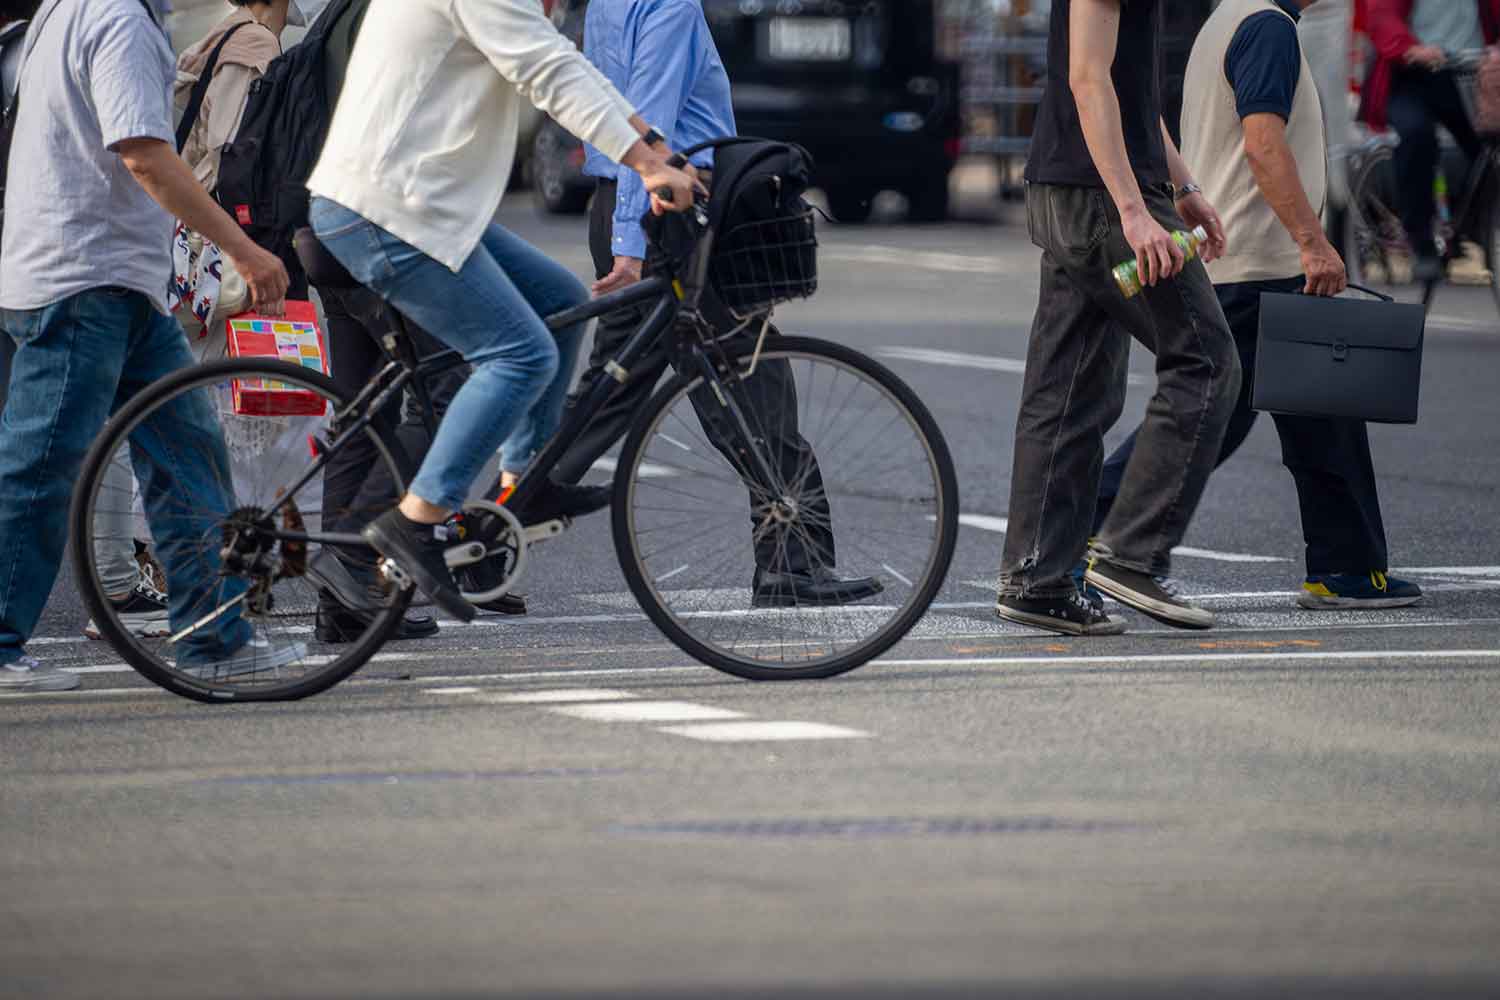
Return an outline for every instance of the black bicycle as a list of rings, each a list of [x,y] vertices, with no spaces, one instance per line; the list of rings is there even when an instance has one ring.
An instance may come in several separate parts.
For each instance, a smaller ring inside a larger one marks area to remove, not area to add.
[[[1399,213],[1398,184],[1392,155],[1399,142],[1393,134],[1374,135],[1349,151],[1353,232],[1351,277],[1396,283],[1406,278],[1415,259]],[[1439,215],[1433,221],[1433,233],[1443,270],[1463,255],[1463,242],[1470,241],[1479,246],[1496,302],[1500,303],[1500,198],[1500,136],[1482,136],[1482,153],[1478,161],[1468,166],[1467,179],[1451,204],[1440,202]],[[1475,117],[1474,104],[1478,73],[1486,53],[1482,50],[1450,54],[1444,72],[1452,72],[1471,120]],[[1423,305],[1430,305],[1440,281],[1427,281],[1422,290]]]
[[[848,346],[773,332],[771,307],[817,288],[812,213],[752,224],[715,236],[701,207],[668,220],[687,229],[691,253],[664,256],[652,277],[547,320],[557,330],[627,307],[649,305],[648,316],[548,443],[506,502],[472,499],[449,524],[448,561],[468,600],[480,606],[513,591],[528,570],[533,546],[566,530],[566,520],[523,526],[515,516],[617,386],[658,345],[667,345],[675,371],[642,408],[614,460],[612,517],[614,547],[630,591],[649,619],[678,647],[709,666],[749,680],[825,678],[857,668],[898,643],[923,616],[945,579],[957,538],[958,490],[949,448],[927,408],[893,372]],[[366,663],[395,630],[414,595],[400,568],[380,559],[355,530],[379,510],[323,512],[319,497],[323,470],[332,456],[363,438],[400,488],[414,465],[375,415],[410,390],[435,426],[426,380],[464,363],[455,351],[416,358],[404,318],[389,309],[388,363],[355,398],[345,398],[322,373],[270,359],[229,359],[174,373],[145,390],[110,420],[85,461],[71,511],[74,564],[84,599],[105,639],[142,675],[172,692],[203,701],[298,699],[324,691]],[[139,500],[109,484],[104,473],[138,428],[191,397],[214,408],[235,459],[222,479],[228,505],[174,492],[170,510],[196,541],[192,557],[218,574],[213,591],[189,609],[175,609],[168,636],[143,635],[120,617],[101,582],[99,553],[143,532]],[[215,673],[177,665],[175,649],[198,631],[237,613],[255,625],[269,665]],[[319,591],[333,591],[369,621],[347,646],[318,646],[312,636]],[[765,583],[796,575],[868,579],[871,584],[852,603],[820,603]],[[730,330],[705,321],[690,290],[705,279],[738,301]],[[297,400],[300,417],[268,412],[267,400]],[[315,284],[355,284],[334,261],[338,274],[314,274]]]

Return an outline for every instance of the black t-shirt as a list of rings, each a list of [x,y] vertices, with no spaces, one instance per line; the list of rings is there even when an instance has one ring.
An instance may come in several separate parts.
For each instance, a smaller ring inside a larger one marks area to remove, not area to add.
[[[1161,46],[1165,0],[1123,0],[1116,55],[1111,71],[1120,106],[1124,143],[1139,184],[1143,187],[1165,184],[1171,180],[1160,125],[1162,113]],[[1025,177],[1028,181],[1087,187],[1104,186],[1087,148],[1068,79],[1070,0],[1053,0],[1049,32],[1047,79],[1037,116]]]

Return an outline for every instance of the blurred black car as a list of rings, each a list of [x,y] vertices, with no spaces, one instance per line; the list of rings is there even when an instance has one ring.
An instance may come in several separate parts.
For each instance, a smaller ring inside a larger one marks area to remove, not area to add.
[[[888,189],[906,195],[914,221],[938,221],[948,216],[949,180],[959,149],[958,67],[937,60],[933,0],[703,0],[705,13],[733,86],[736,119],[740,134],[798,142],[812,153],[817,165],[816,184],[825,191],[833,216],[847,223],[867,220],[875,194]],[[577,141],[549,119],[538,129],[531,146],[530,176],[542,207],[555,212],[582,212],[592,191],[592,181],[582,175],[583,150]],[[580,44],[587,0],[559,0],[551,14],[562,30]]]

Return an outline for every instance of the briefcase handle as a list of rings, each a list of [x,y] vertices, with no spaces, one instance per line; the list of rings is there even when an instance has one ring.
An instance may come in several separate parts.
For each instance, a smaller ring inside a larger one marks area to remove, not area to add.
[[[1395,302],[1394,297],[1359,284],[1348,282],[1347,288],[1353,290],[1360,291],[1386,302]]]

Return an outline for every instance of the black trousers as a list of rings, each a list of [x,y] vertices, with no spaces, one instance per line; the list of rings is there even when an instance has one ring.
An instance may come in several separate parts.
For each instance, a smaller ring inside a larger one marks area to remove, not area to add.
[[[1104,434],[1118,419],[1124,405],[1130,342],[1133,337],[1156,356],[1157,385],[1140,434],[1140,446],[1124,470],[1117,503],[1096,535],[1111,564],[1154,575],[1165,575],[1207,483],[1241,379],[1233,342],[1204,266],[1195,259],[1176,277],[1125,300],[1111,277],[1111,267],[1133,255],[1112,202],[1104,190],[1029,183],[1026,195],[1029,237],[1042,249],[1040,299],[1030,338],[1015,438],[1008,529],[1005,540],[1000,588],[1001,594],[1048,599],[1074,593],[1070,573],[1085,553],[1104,457]],[[1151,187],[1142,192],[1153,217],[1169,231],[1185,228],[1167,189]]]
[[[814,448],[799,434],[796,386],[789,365],[783,361],[761,362],[755,375],[745,382],[747,417],[754,431],[763,432],[769,454],[779,456],[782,476],[788,482],[802,482],[804,495],[822,498],[812,505],[814,514],[796,534],[766,533],[756,547],[756,565],[765,571],[800,574],[816,568],[834,568],[836,555],[832,530],[818,526],[832,523]],[[646,404],[672,359],[665,343],[632,368],[630,381],[619,387],[552,471],[557,481],[575,483],[627,433],[636,414]],[[644,320],[650,306],[640,306],[601,318],[596,327],[588,368],[568,403],[563,422],[596,380],[607,377],[604,368]],[[591,206],[589,242],[597,277],[602,278],[613,270],[613,218],[617,189],[614,181],[601,180]],[[712,393],[694,393],[690,398],[709,441],[737,468],[730,441],[734,438]],[[722,309],[705,302],[704,311],[718,329],[731,329],[735,322]]]
[[[1272,415],[1281,442],[1283,461],[1293,477],[1297,490],[1306,547],[1306,564],[1308,575],[1386,571],[1389,558],[1366,426],[1363,421],[1278,415]],[[1221,465],[1242,445],[1259,415],[1251,408],[1252,386],[1249,374],[1254,371],[1262,292],[1300,292],[1304,279],[1300,278],[1221,285],[1215,288],[1232,332],[1246,374],[1216,462]],[[1094,526],[1101,524],[1112,506],[1136,441],[1136,430],[1105,462]]]
[[[1476,163],[1482,150],[1481,143],[1472,126],[1452,74],[1411,68],[1396,71],[1387,111],[1389,122],[1401,140],[1393,155],[1402,221],[1413,247],[1420,256],[1432,256],[1436,253],[1433,229],[1436,208],[1433,190],[1440,151],[1435,127],[1440,123],[1448,130],[1463,151],[1470,165]],[[1452,177],[1448,188],[1456,201],[1463,178]]]
[[[388,307],[373,293],[366,290],[319,289],[326,319],[331,376],[343,396],[354,397],[389,360],[379,340],[391,328],[385,312]],[[325,469],[323,512],[324,531],[354,534],[399,500],[397,487],[388,467],[368,437],[359,437],[332,457]],[[408,392],[406,400],[394,399],[374,418],[376,424],[396,437],[406,454],[395,456],[398,462],[410,461],[411,467],[400,470],[409,482],[431,443],[420,407]],[[466,377],[466,369],[460,366],[430,380],[428,387],[439,420]],[[408,323],[419,358],[443,350],[443,346],[429,335]],[[357,572],[367,568],[350,565]]]

